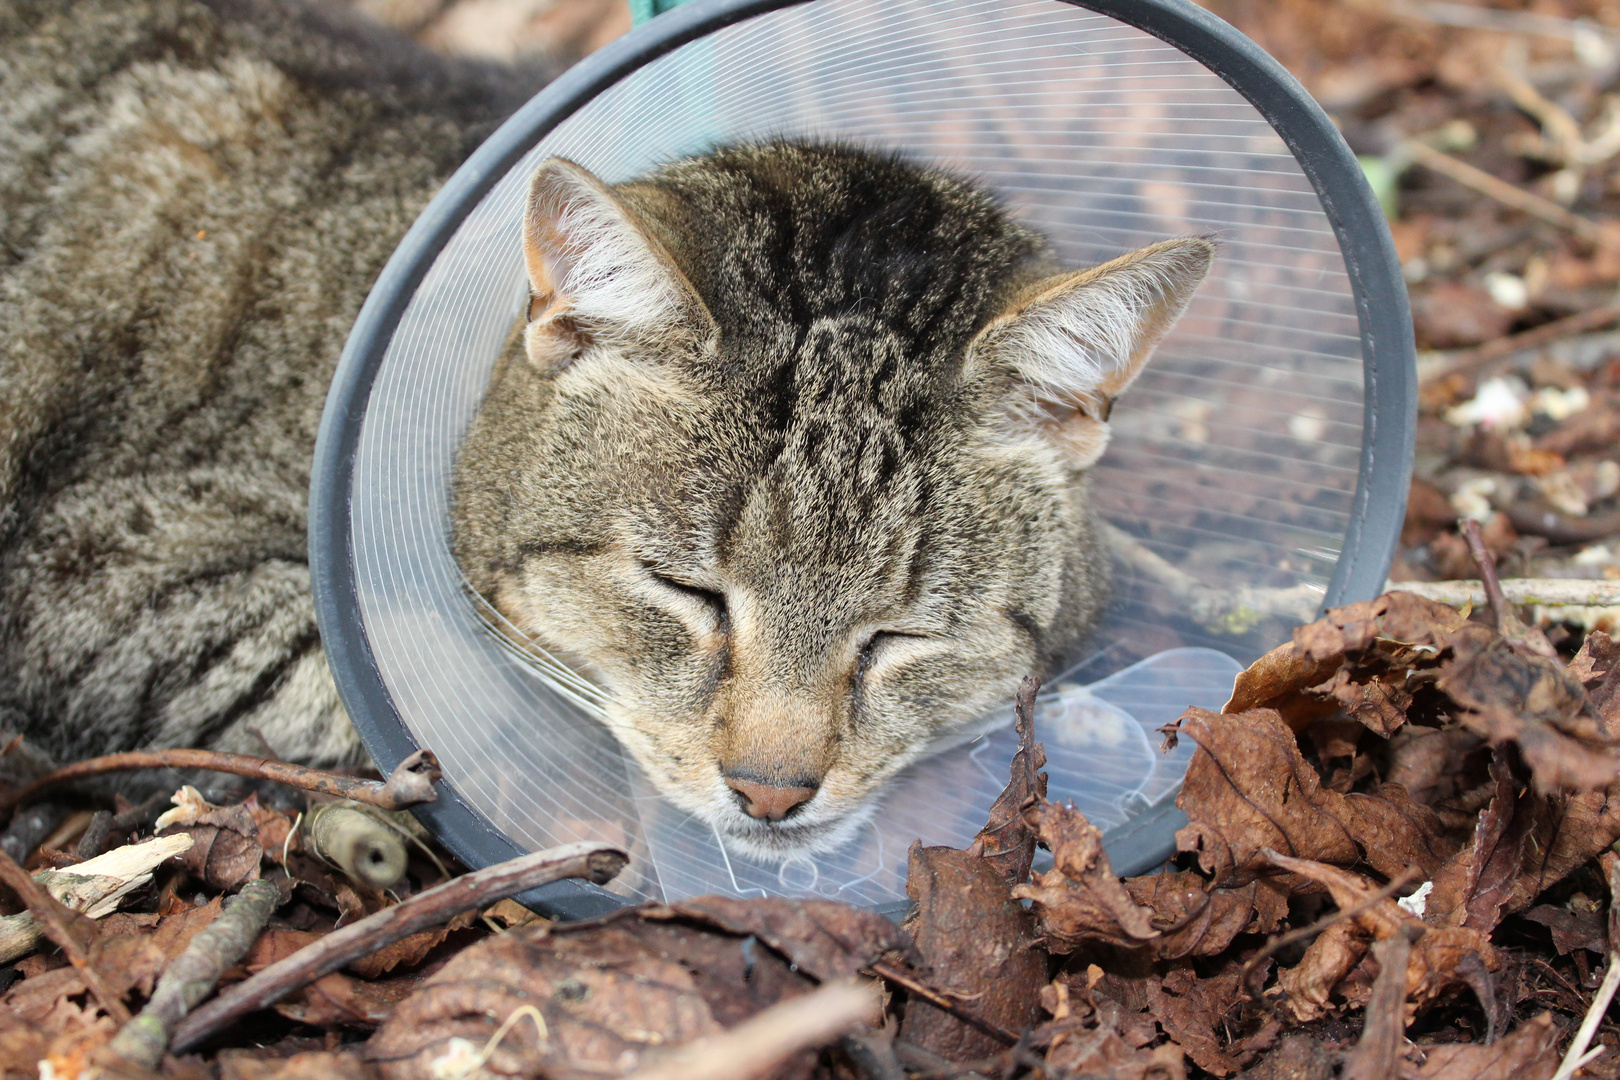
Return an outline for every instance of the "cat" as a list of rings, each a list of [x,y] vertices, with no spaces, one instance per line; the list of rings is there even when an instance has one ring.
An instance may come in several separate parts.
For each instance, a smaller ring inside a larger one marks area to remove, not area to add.
[[[306,501],[315,432],[329,380],[353,317],[404,230],[464,157],[562,66],[557,60],[506,66],[445,60],[333,3],[321,7],[285,0],[0,0],[0,747],[20,733],[40,758],[62,762],[123,749],[194,746],[284,757],[321,766],[356,765],[366,758],[339,700],[316,633],[306,553]],[[126,783],[161,783],[136,773]]]
[[[982,190],[947,174],[858,149],[783,143],[721,151],[611,190],[563,162],[541,170],[524,240],[536,299],[515,351],[493,383],[459,466],[455,492],[457,552],[470,580],[527,632],[561,648],[612,692],[611,726],[673,801],[708,817],[740,848],[773,857],[831,847],[872,807],[874,793],[929,740],[1007,698],[1019,677],[1085,633],[1106,597],[1107,558],[1087,506],[1085,469],[1105,447],[1107,410],[1189,298],[1211,257],[1206,240],[1172,240],[1093,270],[1065,273]],[[331,372],[353,317],[400,235],[465,155],[557,69],[450,62],[334,8],[277,0],[0,0],[0,730],[56,762],[138,747],[203,746],[336,767],[365,761],[324,659],[309,592],[306,497],[314,435]]]
[[[778,141],[719,149],[611,188],[566,160],[547,161],[533,177],[521,238],[532,293],[527,320],[501,360],[458,460],[453,492],[454,552],[469,582],[516,628],[608,691],[607,724],[667,799],[711,824],[733,850],[772,862],[835,849],[873,812],[885,780],[1010,697],[1025,674],[1041,671],[1093,628],[1108,598],[1109,556],[1089,497],[1087,471],[1107,447],[1109,411],[1182,312],[1209,269],[1216,247],[1207,237],[1169,239],[1085,270],[1055,266],[1041,237],[1015,222],[991,194],[962,177],[857,146]]]

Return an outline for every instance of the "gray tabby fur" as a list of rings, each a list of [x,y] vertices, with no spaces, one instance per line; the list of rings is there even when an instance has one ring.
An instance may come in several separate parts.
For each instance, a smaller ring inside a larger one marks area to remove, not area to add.
[[[324,661],[313,617],[306,552],[306,496],[314,437],[328,381],[354,315],[400,236],[449,173],[547,74],[449,62],[337,6],[186,0],[0,0],[0,732],[19,732],[58,761],[136,747],[203,746],[330,765],[364,760]]]

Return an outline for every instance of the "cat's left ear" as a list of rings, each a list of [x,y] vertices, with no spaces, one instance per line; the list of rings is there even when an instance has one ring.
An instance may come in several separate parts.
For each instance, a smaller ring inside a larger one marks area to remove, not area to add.
[[[698,294],[667,251],[617,195],[590,172],[566,159],[552,158],[541,165],[532,180],[524,219],[523,248],[531,290],[530,325],[526,339],[532,360],[545,350],[548,336],[601,332],[666,341],[713,332],[714,323]]]
[[[1215,242],[1198,236],[1163,241],[1089,269],[1048,278],[1023,291],[1006,310],[979,333],[969,348],[969,368],[1003,375],[1000,405],[1008,426],[1035,429],[1056,444],[1073,468],[1082,469],[1094,464],[1107,446],[1109,416],[1115,398],[1139,375],[1157,345],[1177,321],[1210,268],[1215,252]]]

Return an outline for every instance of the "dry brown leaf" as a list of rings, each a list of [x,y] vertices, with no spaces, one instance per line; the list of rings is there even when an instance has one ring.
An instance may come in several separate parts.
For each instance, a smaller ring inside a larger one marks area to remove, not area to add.
[[[220,1080],[374,1080],[377,1074],[358,1051],[322,1051],[299,1052],[290,1056],[262,1057],[250,1051],[224,1051],[219,1056]]]
[[[1245,1064],[1225,1051],[1222,1035],[1228,1028],[1227,1015],[1235,1010],[1240,999],[1241,964],[1232,960],[1216,971],[1200,974],[1189,966],[1174,965],[1161,981],[1148,980],[1146,984],[1149,1011],[1165,1032],[1197,1066],[1217,1076],[1230,1076]]]
[[[1274,865],[1324,885],[1341,911],[1358,913],[1350,919],[1366,937],[1381,941],[1397,934],[1422,935],[1413,943],[1405,981],[1408,1019],[1434,1001],[1444,991],[1456,985],[1472,985],[1475,977],[1469,967],[1477,964],[1494,971],[1501,962],[1487,935],[1470,927],[1428,925],[1387,898],[1370,904],[1380,890],[1365,878],[1329,865],[1291,858],[1272,852],[1269,856]],[[1324,1006],[1334,985],[1324,982],[1337,971],[1339,980],[1347,973],[1341,955],[1331,964],[1316,962],[1310,984],[1298,977],[1280,982],[1293,993],[1297,988],[1310,1013]],[[1355,954],[1358,946],[1356,938],[1340,933],[1332,947],[1346,954]]]
[[[875,912],[828,900],[769,898],[748,900],[706,895],[664,907],[648,907],[641,912],[645,919],[682,918],[705,923],[743,937],[752,935],[787,958],[796,968],[823,982],[856,976],[880,958],[891,955],[912,962],[917,953],[909,937],[890,920]]]
[[[1068,953],[1087,940],[1131,947],[1159,936],[1152,924],[1152,911],[1137,904],[1113,872],[1102,846],[1101,834],[1077,809],[1052,803],[1042,803],[1027,813],[1041,840],[1053,853],[1054,869],[1036,876],[1031,883],[1013,888],[1013,897],[1031,900],[1042,938],[1054,953]]]
[[[1135,903],[1152,911],[1152,924],[1163,929],[1152,945],[1156,956],[1167,961],[1192,956],[1214,956],[1226,950],[1239,933],[1268,933],[1275,929],[1288,908],[1286,893],[1276,882],[1258,878],[1241,887],[1209,889],[1203,877],[1190,872],[1157,874],[1125,879],[1122,884]]]
[[[1191,822],[1176,835],[1179,849],[1196,853],[1204,870],[1226,884],[1245,882],[1268,866],[1264,851],[1274,849],[1319,862],[1345,866],[1364,861],[1389,877],[1417,864],[1426,874],[1439,867],[1451,852],[1434,846],[1441,827],[1432,810],[1412,801],[1398,785],[1385,785],[1377,795],[1342,795],[1323,787],[1318,773],[1301,757],[1294,733],[1273,709],[1257,709],[1234,716],[1193,708],[1183,715],[1176,729],[1198,743],[1177,801]]]
[[[1184,1080],[1185,1070],[1182,1049],[1172,1042],[1147,1050],[1157,1037],[1153,1022],[1144,1015],[1126,1012],[1117,1001],[1093,998],[1083,985],[1074,984],[1070,978],[1060,978],[1042,991],[1043,1005],[1054,1018],[1035,1032],[1030,1041],[1035,1045],[1046,1045],[1046,1069],[1056,1076],[1095,1077],[1116,1080]]]
[[[899,946],[914,956],[898,928],[874,913],[822,901],[736,901],[702,897],[689,912],[656,906],[622,911],[600,921],[561,927],[535,922],[479,942],[459,952],[399,1006],[367,1044],[366,1057],[389,1080],[429,1080],[436,1062],[470,1045],[481,1048],[502,1021],[531,1005],[546,1024],[544,1039],[530,1018],[514,1025],[488,1065],[493,1072],[566,1078],[632,1071],[646,1052],[665,1049],[737,1024],[763,1008],[812,988],[811,973],[856,970]],[[815,1055],[802,1053],[776,1076],[806,1076]],[[795,950],[794,964],[775,950],[775,940]],[[720,919],[741,929],[716,929]]]
[[[1562,1032],[1550,1013],[1543,1012],[1492,1045],[1470,1044],[1446,1044],[1424,1047],[1424,1060],[1417,1067],[1408,1066],[1402,1075],[1405,1080],[1549,1080],[1557,1070],[1559,1059],[1558,1046],[1562,1039]]]
[[[1521,651],[1484,626],[1471,625],[1449,636],[1451,656],[1440,669],[1437,687],[1455,702],[1462,725],[1495,745],[1511,742],[1518,746],[1538,790],[1544,794],[1563,790],[1584,791],[1602,789],[1620,777],[1620,751],[1605,735],[1596,718],[1587,711],[1585,690],[1580,680],[1562,668],[1557,661]]]
[[[1333,999],[1334,991],[1367,954],[1366,934],[1352,922],[1342,921],[1332,925],[1315,937],[1296,964],[1279,972],[1276,984],[1284,996],[1281,1006],[1296,1023],[1303,1024],[1317,1020],[1335,1010]]]
[[[189,834],[193,839],[193,846],[178,858],[198,879],[215,889],[229,893],[252,879],[257,881],[264,852],[258,838],[258,828],[251,813],[243,806],[218,807],[203,802],[197,806],[187,806],[187,817],[192,823],[163,829],[158,835]]]
[[[1034,740],[1033,702],[1038,683],[1032,678],[1026,680],[1015,703],[1015,728],[1020,738],[1020,747],[1011,761],[1009,782],[990,808],[987,823],[969,846],[968,851],[984,859],[1013,886],[1028,881],[1036,843],[1036,834],[1024,817],[1027,808],[1045,800],[1047,789],[1047,775],[1040,771],[1046,764],[1044,746]]]
[[[1522,917],[1548,928],[1558,955],[1566,955],[1578,948],[1601,955],[1607,951],[1607,930],[1605,918],[1601,910],[1590,905],[1577,908],[1544,904],[1525,912]]]
[[[409,975],[392,979],[358,979],[339,972],[333,972],[314,981],[293,998],[274,1005],[276,1012],[295,1021],[317,1027],[346,1027],[372,1029],[386,1021],[400,1002],[422,987],[428,975]]]
[[[1022,1032],[1036,1019],[1041,991],[1047,980],[1047,952],[1035,940],[1033,919],[1014,899],[1001,869],[971,851],[913,845],[907,875],[907,893],[917,905],[917,915],[907,923],[926,968],[929,985],[970,1006],[976,1015],[1011,1031]],[[909,1042],[951,1061],[972,1061],[1000,1052],[1003,1044],[927,1002],[913,997],[906,1004],[901,1035]]]

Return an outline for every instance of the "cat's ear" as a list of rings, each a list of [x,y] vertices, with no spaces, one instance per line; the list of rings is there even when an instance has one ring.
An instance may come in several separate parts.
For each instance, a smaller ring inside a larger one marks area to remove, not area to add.
[[[524,219],[523,248],[531,291],[527,343],[531,359],[555,350],[556,339],[576,340],[599,333],[662,340],[712,333],[714,323],[699,295],[660,242],[649,233],[623,201],[586,169],[566,160],[553,157],[541,165],[532,180]]]
[[[1178,320],[1208,271],[1216,249],[1213,240],[1192,237],[1163,241],[1089,269],[1048,278],[1025,290],[972,341],[969,368],[999,377],[996,406],[1007,426],[1038,431],[1057,445],[1073,468],[1082,469],[1094,464],[1108,444],[1108,420],[1114,399],[1139,375],[1156,346]]]

